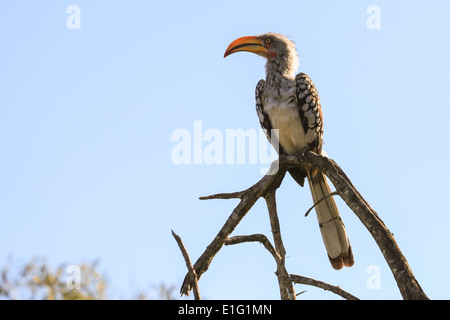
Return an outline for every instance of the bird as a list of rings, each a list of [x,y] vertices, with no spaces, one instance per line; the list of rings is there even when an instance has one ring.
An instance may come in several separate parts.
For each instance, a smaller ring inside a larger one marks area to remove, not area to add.
[[[278,33],[270,32],[254,36],[245,36],[232,41],[225,51],[224,57],[243,51],[254,53],[266,59],[265,69],[266,77],[258,82],[255,90],[256,110],[261,126],[270,142],[275,146],[279,154],[292,155],[306,149],[322,155],[323,135],[323,116],[320,99],[316,87],[308,75],[303,72],[296,74],[299,67],[299,60],[295,43],[286,36]],[[352,266],[354,262],[353,254],[346,230],[333,197],[329,196],[331,191],[325,175],[316,169],[306,166],[289,169],[289,173],[298,184],[303,187],[305,178],[308,182],[313,200],[316,205],[315,209],[322,237],[331,266],[337,270]]]

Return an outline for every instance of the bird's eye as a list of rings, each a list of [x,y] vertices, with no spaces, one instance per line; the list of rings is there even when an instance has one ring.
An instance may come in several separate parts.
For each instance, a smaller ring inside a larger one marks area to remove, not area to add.
[[[271,43],[271,39],[270,38],[266,38],[265,41],[266,44],[270,44]]]

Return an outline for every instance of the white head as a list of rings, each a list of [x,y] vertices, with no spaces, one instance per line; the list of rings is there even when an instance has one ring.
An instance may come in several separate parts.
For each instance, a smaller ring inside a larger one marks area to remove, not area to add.
[[[270,32],[256,36],[248,36],[237,39],[229,45],[225,53],[224,57],[239,51],[245,51],[254,53],[264,57],[267,59],[266,68],[267,76],[271,73],[278,73],[284,76],[293,77],[295,74],[299,66],[299,60],[297,54],[295,43],[285,36],[280,34]]]

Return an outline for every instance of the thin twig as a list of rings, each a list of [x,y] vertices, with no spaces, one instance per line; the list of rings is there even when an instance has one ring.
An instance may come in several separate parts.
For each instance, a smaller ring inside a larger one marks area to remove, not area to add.
[[[315,202],[313,206],[309,208],[307,212],[305,213],[305,217],[307,217],[310,212],[319,204],[324,200],[328,198],[329,197],[336,195],[339,195],[339,192],[335,191],[323,197],[316,202]]]
[[[330,291],[348,300],[359,300],[358,298],[349,293],[337,286],[334,286],[324,282],[310,278],[298,275],[292,274],[290,276],[291,281],[298,284],[301,284],[313,286],[324,289],[325,290]]]
[[[278,264],[281,260],[281,257],[270,242],[268,238],[263,234],[253,234],[251,235],[241,235],[232,237],[225,240],[225,245],[232,245],[247,242],[259,242],[264,245],[264,246],[272,255]]]
[[[277,269],[276,273],[279,283],[280,293],[282,300],[296,300],[296,295],[291,280],[287,271],[284,264],[284,256],[280,256],[280,255],[270,242],[266,236],[262,234],[254,234],[250,235],[243,235],[235,236],[225,240],[225,245],[230,245],[242,243],[247,242],[259,242],[263,244],[266,249],[270,252],[275,260],[277,265]]]
[[[296,294],[296,296],[298,296],[306,292],[307,292],[307,290],[303,290],[305,291],[302,291]]]
[[[181,251],[190,274],[193,279],[193,288],[195,300],[201,300],[198,284],[198,281],[196,273],[194,268],[193,267],[191,262],[187,251],[183,243],[181,238],[172,230],[172,234],[176,241]]]
[[[240,192],[229,193],[225,193],[215,194],[207,196],[203,196],[198,199],[202,200],[219,199],[230,199],[241,198],[245,195],[246,191],[238,191]]]

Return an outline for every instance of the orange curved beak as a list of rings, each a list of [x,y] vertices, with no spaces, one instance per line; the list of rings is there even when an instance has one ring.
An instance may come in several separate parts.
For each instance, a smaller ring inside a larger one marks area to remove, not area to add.
[[[224,55],[224,58],[236,52],[243,51],[251,52],[262,56],[267,58],[268,51],[264,44],[262,40],[254,36],[247,36],[236,39],[232,42],[228,47]]]

